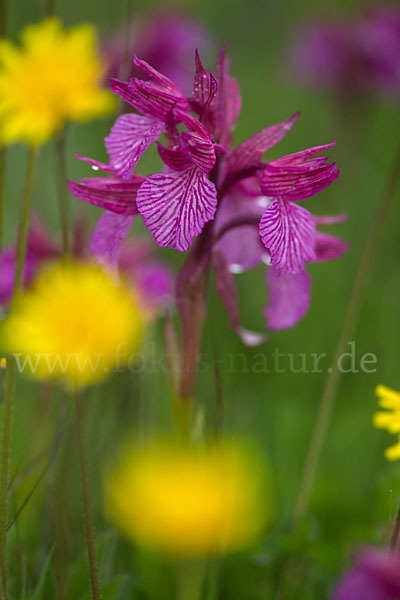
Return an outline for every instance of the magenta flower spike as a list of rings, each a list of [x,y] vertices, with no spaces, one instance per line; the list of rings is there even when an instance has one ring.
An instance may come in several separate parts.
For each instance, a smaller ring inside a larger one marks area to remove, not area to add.
[[[360,98],[375,93],[398,101],[400,97],[400,67],[398,58],[400,54],[400,10],[398,5],[392,4],[377,3],[354,17],[316,20],[304,26],[297,33],[293,49],[293,63],[297,73],[306,83],[338,93],[341,98],[346,97]]]
[[[371,548],[366,548],[359,552],[357,558],[355,567],[350,571],[344,575],[331,596],[331,600],[393,600],[400,597],[400,559],[398,555],[392,553],[388,555],[386,551],[378,550]]]
[[[317,225],[330,225],[344,219],[340,217],[315,218],[299,203],[322,191],[336,179],[339,173],[338,166],[319,154],[332,147],[334,143],[314,147],[270,161],[263,159],[264,154],[285,137],[299,117],[297,113],[277,124],[266,127],[233,149],[232,132],[241,108],[241,96],[238,84],[230,73],[230,65],[223,48],[219,54],[215,74],[205,68],[196,51],[193,93],[187,98],[176,84],[136,56],[133,63],[149,77],[146,81],[133,77],[127,82],[112,80],[110,89],[127,101],[138,114],[131,113],[120,116],[105,141],[110,163],[106,165],[84,159],[96,168],[106,171],[106,176],[69,183],[71,192],[81,200],[103,207],[106,211],[99,222],[92,239],[91,248],[99,260],[115,267],[118,263],[122,244],[137,213],[158,245],[182,252],[194,248],[177,281],[177,303],[183,323],[183,332],[198,343],[204,312],[205,275],[209,267],[214,267],[217,288],[232,326],[246,344],[260,343],[265,337],[242,328],[234,275],[261,264],[267,265],[267,282],[270,303],[265,312],[270,330],[293,327],[305,314],[310,303],[310,278],[304,269],[308,263],[338,258],[348,246],[329,234],[317,231]],[[163,169],[144,178],[134,172],[139,158],[152,143],[156,143]],[[158,142],[161,132],[165,134],[166,144]],[[197,325],[190,322],[197,313]],[[191,327],[196,327],[196,332],[188,333]]]

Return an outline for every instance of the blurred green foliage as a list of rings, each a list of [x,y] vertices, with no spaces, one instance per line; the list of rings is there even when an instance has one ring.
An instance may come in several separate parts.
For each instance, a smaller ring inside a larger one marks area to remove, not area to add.
[[[349,213],[348,222],[335,226],[335,232],[351,242],[351,250],[338,261],[310,266],[313,279],[312,309],[294,330],[272,332],[262,349],[245,349],[235,336],[212,288],[209,295],[210,307],[203,347],[205,367],[199,377],[198,404],[204,406],[209,429],[214,428],[216,392],[214,364],[217,360],[222,379],[224,428],[257,439],[269,457],[274,476],[275,518],[263,541],[253,553],[231,557],[211,569],[222,587],[219,597],[234,600],[273,598],[283,559],[293,557],[288,598],[318,599],[327,597],[335,579],[348,564],[353,549],[364,544],[387,544],[390,521],[400,497],[400,465],[385,462],[382,449],[393,441],[386,434],[372,429],[371,418],[376,406],[373,387],[381,382],[400,390],[399,351],[400,311],[399,194],[394,202],[371,270],[369,283],[354,338],[357,361],[367,352],[377,355],[376,373],[348,373],[343,375],[307,520],[295,539],[286,529],[293,509],[303,463],[329,361],[340,328],[359,256],[398,143],[399,116],[397,107],[381,100],[371,101],[347,123],[333,100],[324,93],[298,87],[292,81],[287,59],[293,29],[316,13],[331,11],[351,14],[361,8],[362,2],[309,0],[273,2],[225,0],[190,0],[181,7],[203,21],[219,44],[226,43],[242,91],[243,106],[235,137],[238,142],[263,127],[282,120],[299,109],[303,114],[291,133],[271,153],[272,157],[337,139],[337,146],[331,153],[343,169],[336,183],[306,204],[316,214]],[[23,500],[53,452],[51,444],[60,422],[65,424],[57,461],[49,463],[45,476],[10,533],[10,569],[13,597],[87,599],[88,587],[75,440],[67,394],[50,386],[35,386],[22,379],[18,383],[14,424],[12,473],[16,473],[16,504]],[[143,372],[120,374],[100,388],[88,391],[86,409],[92,481],[105,599],[124,600],[136,598],[171,599],[171,566],[133,549],[105,523],[101,505],[101,473],[123,437],[139,422],[143,428],[169,426],[168,389],[165,374],[157,372],[153,359],[161,356],[162,323],[153,326],[144,345],[150,355]],[[57,0],[56,13],[68,25],[91,20],[105,36],[123,21],[128,9],[128,0]],[[69,127],[68,170],[71,179],[86,175],[88,168],[73,157],[75,152],[101,159],[105,157],[103,142],[112,120]],[[35,182],[34,207],[53,231],[58,230],[53,144],[42,150]],[[243,321],[247,327],[263,330],[266,297],[263,267],[238,277]],[[8,151],[6,237],[14,240],[26,157],[25,149],[16,146]],[[45,0],[16,0],[8,2],[10,37],[28,22],[41,19],[45,12]],[[287,371],[279,374],[273,367],[273,353],[294,354],[295,366],[300,369],[300,354],[327,353],[319,374],[289,372],[287,358],[282,361]],[[147,14],[166,3],[149,0],[132,4],[134,15]],[[93,224],[100,211],[71,199],[74,212],[84,211]],[[167,250],[163,254],[178,268],[183,258]],[[158,167],[155,154],[143,164],[148,172]],[[260,372],[260,353],[267,357],[270,372]],[[49,573],[45,561],[55,542]],[[211,576],[208,599],[214,598]],[[138,222],[132,235],[143,230]]]

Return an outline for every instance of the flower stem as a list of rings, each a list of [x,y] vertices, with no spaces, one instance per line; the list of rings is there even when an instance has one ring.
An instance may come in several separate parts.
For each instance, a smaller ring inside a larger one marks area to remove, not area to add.
[[[16,268],[14,291],[14,300],[19,296],[22,288],[24,267],[26,254],[26,245],[28,229],[33,183],[34,169],[36,157],[36,147],[32,147],[29,149],[26,175],[25,186],[20,216],[17,251]]]
[[[397,548],[398,540],[400,532],[400,504],[399,504],[396,515],[391,535],[389,549],[390,547],[390,552],[396,552]]]
[[[84,419],[81,395],[78,389],[75,391],[76,423],[81,474],[82,490],[87,548],[89,567],[92,596],[93,600],[101,600],[101,595],[97,564],[94,531],[90,499],[88,473],[87,458],[85,446],[84,423]]]
[[[8,600],[7,589],[7,524],[8,502],[9,469],[11,438],[13,403],[13,395],[14,379],[15,363],[13,358],[10,358],[7,370],[7,377],[3,410],[3,430],[1,450],[0,494],[0,575],[1,579],[0,592],[0,599]]]
[[[179,581],[178,600],[201,600],[205,570],[205,566],[203,562],[192,561],[188,561],[182,565],[181,565],[179,577]]]
[[[62,234],[62,242],[63,254],[67,255],[69,251],[69,241],[68,237],[69,229],[69,199],[67,185],[66,153],[66,136],[65,129],[63,129],[56,140],[56,154],[57,166],[58,184],[59,206],[61,224]]]
[[[384,191],[379,201],[363,248],[340,333],[329,372],[326,380],[303,471],[293,516],[293,524],[294,530],[301,523],[308,509],[311,495],[320,459],[322,449],[328,427],[341,377],[341,372],[338,367],[339,358],[344,353],[347,344],[354,332],[372,264],[387,215],[400,179],[400,146],[396,154]]]
[[[2,449],[0,467],[0,548],[0,598],[7,600],[7,521],[9,471],[11,436],[13,407],[13,395],[15,364],[14,358],[10,357],[7,368],[7,379],[4,399],[3,418],[3,431],[1,449]],[[21,291],[26,251],[26,243],[32,192],[36,149],[33,147],[29,150],[25,186],[20,217],[17,253],[17,257],[13,301],[18,297]]]
[[[0,270],[1,268],[1,259],[3,248],[4,226],[4,205],[5,187],[6,147],[1,145],[0,146]]]

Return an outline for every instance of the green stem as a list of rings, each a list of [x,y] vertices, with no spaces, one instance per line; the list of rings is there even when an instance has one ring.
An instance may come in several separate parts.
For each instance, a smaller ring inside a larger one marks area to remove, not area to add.
[[[94,531],[91,507],[90,498],[87,459],[85,446],[84,419],[81,395],[77,389],[75,395],[76,417],[76,422],[81,476],[84,513],[87,548],[91,586],[92,596],[93,600],[101,600],[101,595],[97,564]]]
[[[10,357],[7,369],[7,379],[4,400],[2,448],[0,467],[0,579],[0,598],[7,600],[7,523],[8,501],[9,467],[13,408],[13,396],[15,365],[14,357]],[[14,289],[13,302],[17,299],[21,291],[26,251],[26,243],[32,192],[34,168],[36,154],[36,150],[33,146],[29,151],[23,200],[21,208],[17,252],[16,271]]]
[[[323,392],[302,475],[293,517],[294,530],[298,527],[307,512],[325,438],[342,374],[338,367],[339,358],[345,351],[348,342],[352,336],[357,322],[362,301],[366,289],[371,268],[385,221],[400,179],[400,148],[398,148],[393,165],[388,177],[387,184],[376,208],[360,259],[342,326]]]
[[[5,183],[5,172],[6,150],[6,146],[0,146],[0,258],[3,250],[4,224],[4,205]],[[1,269],[1,263],[0,266]]]
[[[188,561],[180,566],[179,580],[178,599],[181,600],[201,600],[205,571],[205,566],[203,562],[192,561]]]
[[[29,149],[26,175],[25,186],[20,216],[17,252],[16,270],[14,290],[14,300],[20,295],[23,281],[23,275],[26,253],[26,245],[28,229],[33,183],[34,169],[36,157],[36,147],[32,147]]]
[[[54,16],[55,12],[55,0],[47,0],[46,5],[46,13],[48,17]]]
[[[396,552],[397,548],[398,540],[400,532],[400,504],[399,504],[396,515],[391,535],[390,544],[390,551],[392,552]]]
[[[0,593],[0,598],[6,600],[8,596],[7,591],[7,536],[8,502],[9,470],[13,405],[13,392],[14,382],[15,362],[13,358],[10,358],[7,370],[7,377],[3,411],[3,432],[1,450],[0,495],[0,574],[1,578]]]
[[[56,141],[56,154],[57,166],[58,184],[59,206],[61,224],[62,234],[62,242],[63,254],[67,255],[69,251],[69,241],[68,237],[69,231],[69,198],[67,186],[66,151],[66,139],[65,128],[59,135]]]
[[[0,38],[6,38],[7,32],[7,0],[1,0],[0,5]]]

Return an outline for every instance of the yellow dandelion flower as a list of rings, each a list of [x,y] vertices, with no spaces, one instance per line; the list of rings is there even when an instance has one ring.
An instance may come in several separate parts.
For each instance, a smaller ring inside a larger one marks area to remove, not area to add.
[[[105,114],[113,108],[113,98],[109,92],[100,88],[102,73],[100,58],[96,49],[96,41],[94,29],[89,25],[80,25],[67,32],[63,30],[59,21],[55,18],[49,18],[40,23],[26,27],[21,34],[22,48],[6,40],[0,41],[0,142],[5,144],[20,141],[33,145],[44,143],[67,121],[83,121]]]
[[[269,515],[269,508],[265,493],[265,474],[259,457],[236,442],[225,441],[213,446],[187,446],[175,445],[166,441],[158,441],[145,448],[128,447],[115,470],[111,472],[106,482],[106,501],[109,517],[128,537],[146,547],[183,557],[192,558],[236,550],[251,544],[263,528]]]
[[[24,292],[2,327],[2,341],[5,349],[15,355],[20,371],[38,378],[64,377],[76,385],[84,385],[103,379],[117,363],[121,365],[127,362],[131,352],[137,349],[142,327],[141,315],[132,296],[126,288],[116,282],[98,266],[90,263],[62,262],[51,266],[39,275],[32,288]]]
[[[373,423],[375,427],[385,429],[393,434],[400,434],[400,393],[383,385],[378,385],[376,388],[376,393],[379,399],[379,406],[388,410],[375,413],[373,417]],[[399,442],[386,450],[385,455],[388,460],[400,460],[400,436],[399,438]]]

